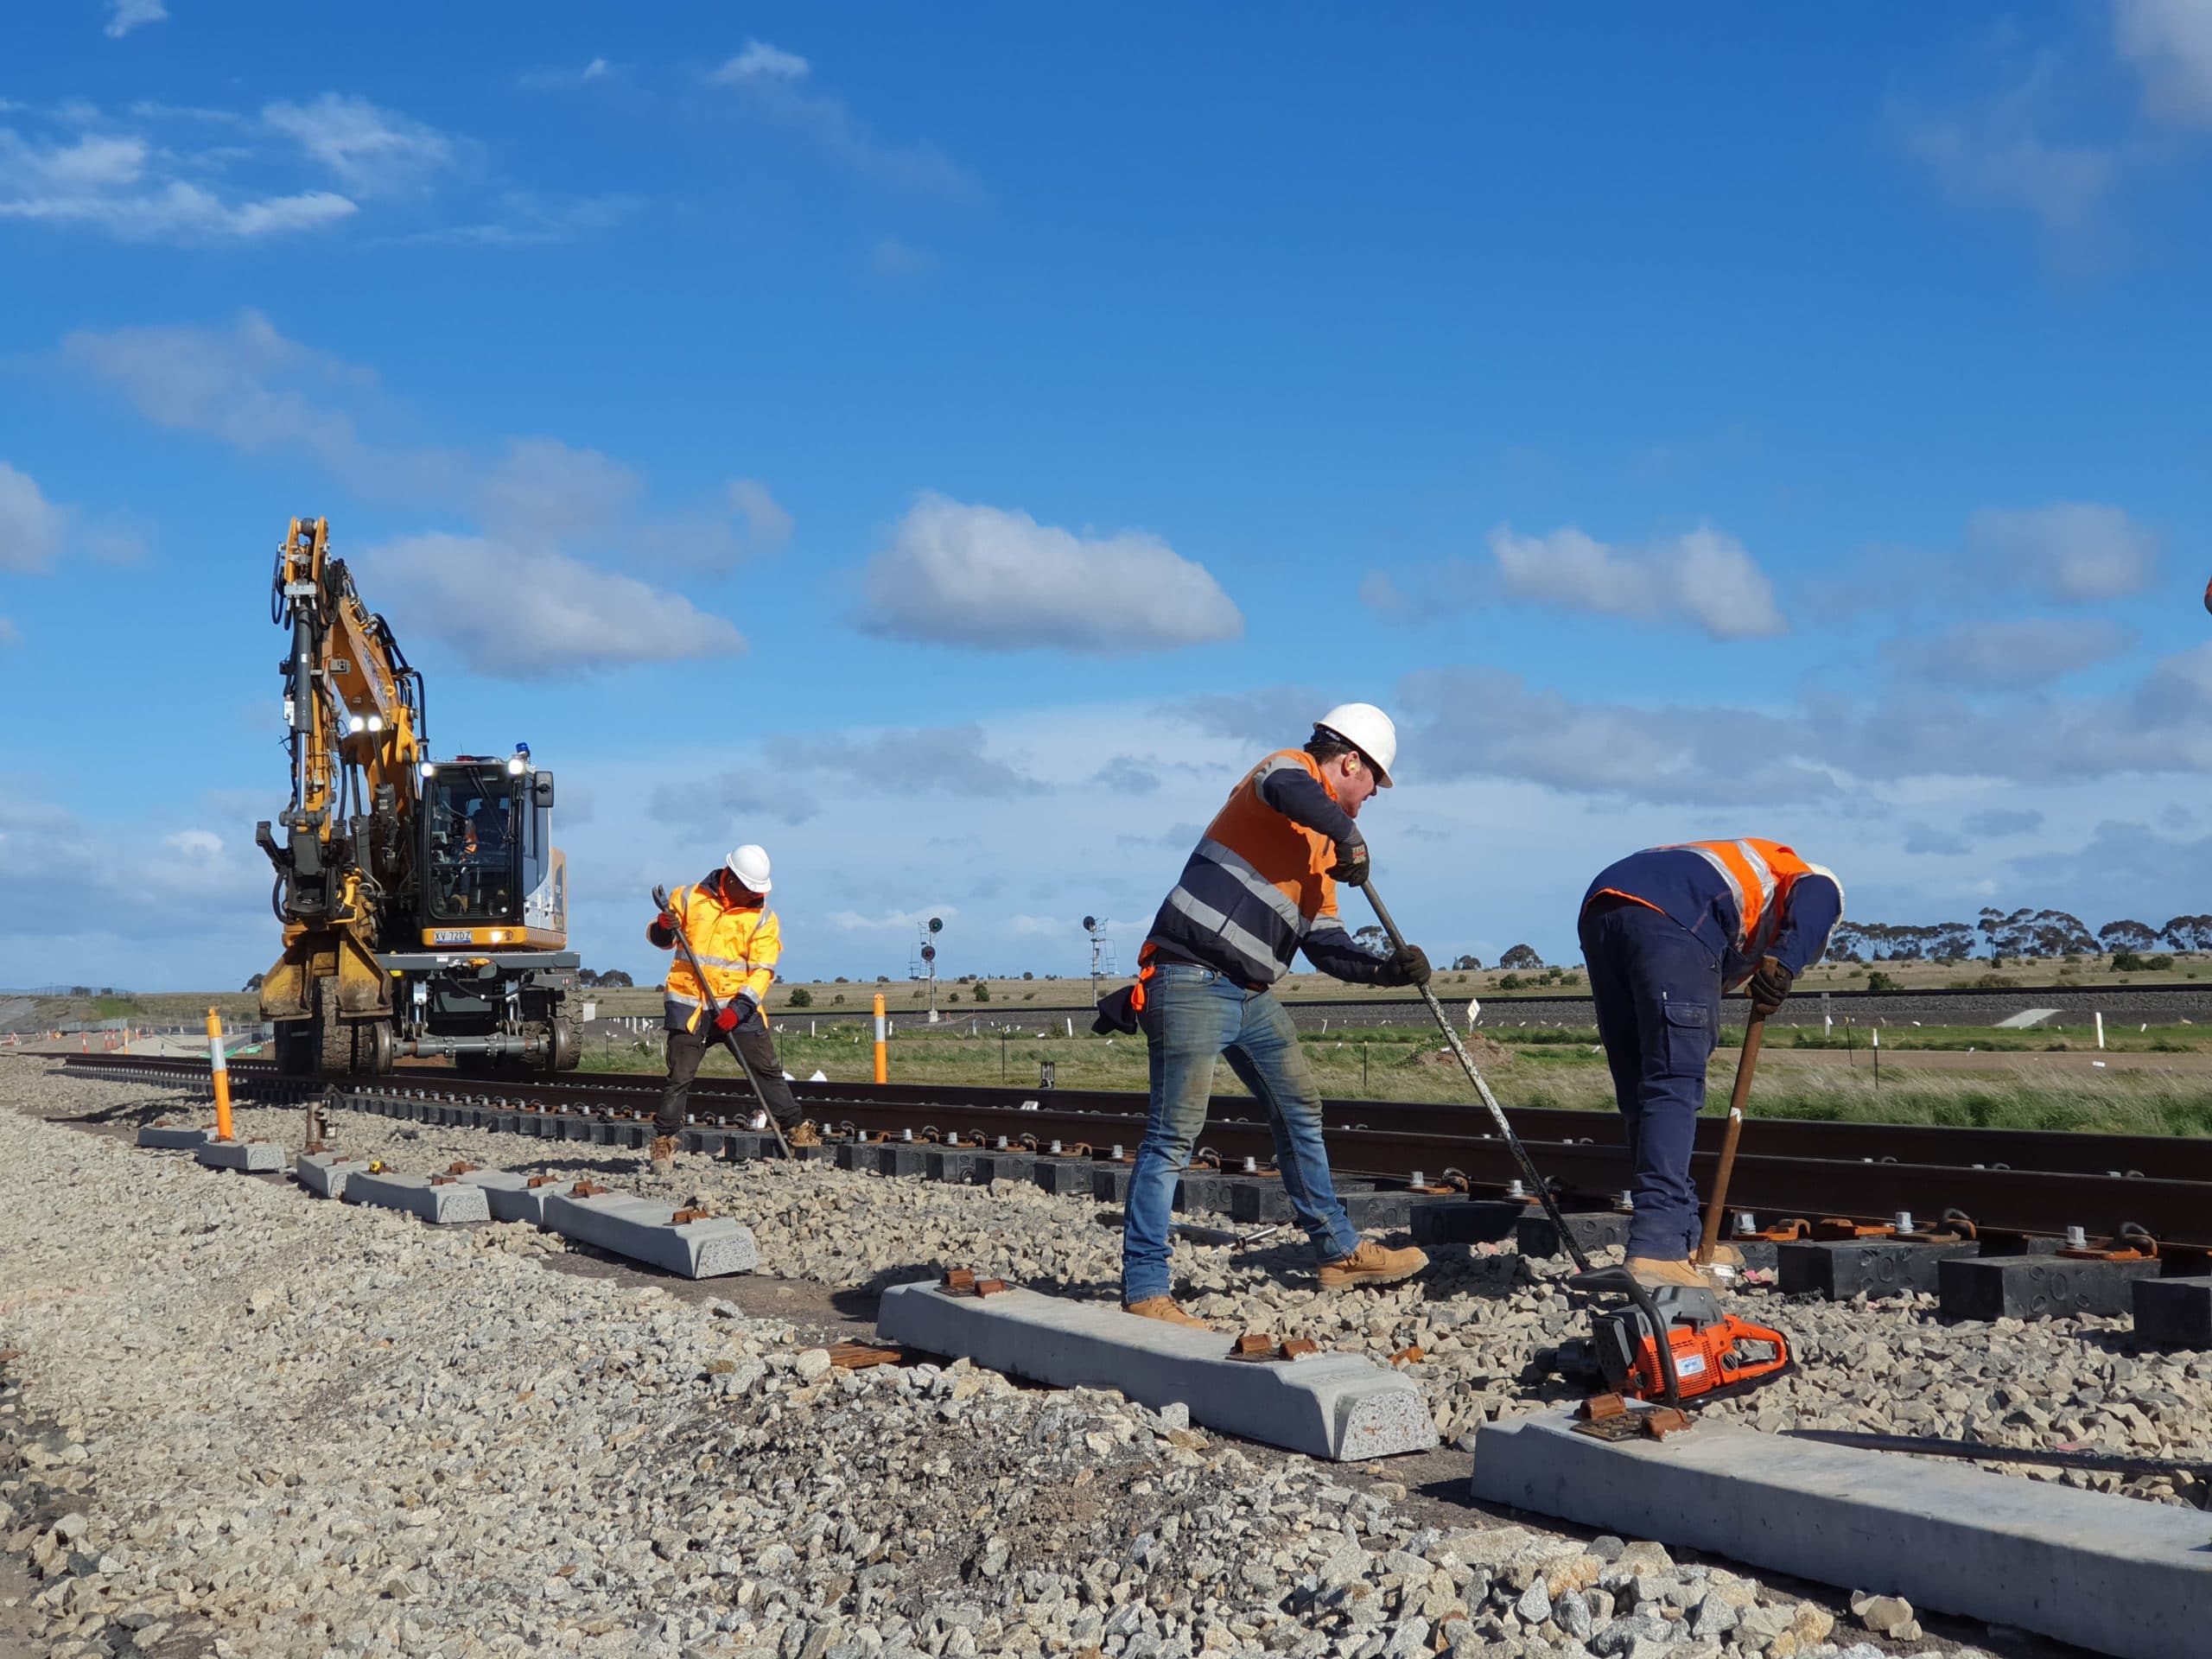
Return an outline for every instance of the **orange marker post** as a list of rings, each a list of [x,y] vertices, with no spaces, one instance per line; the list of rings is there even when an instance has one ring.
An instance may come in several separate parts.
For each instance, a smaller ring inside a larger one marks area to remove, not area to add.
[[[874,998],[874,1081],[880,1085],[887,1082],[887,1021],[885,997],[878,993]]]
[[[211,1007],[207,1017],[207,1031],[210,1043],[212,1079],[216,1110],[216,1140],[227,1142],[233,1139],[230,1095],[220,1020],[216,1009]]]

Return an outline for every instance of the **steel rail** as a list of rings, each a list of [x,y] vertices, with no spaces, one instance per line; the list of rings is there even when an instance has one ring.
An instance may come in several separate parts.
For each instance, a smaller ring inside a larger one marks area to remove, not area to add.
[[[2046,1137],[2059,1141],[2130,1141],[2152,1174],[2109,1173],[2095,1160],[2056,1169],[1997,1166],[2006,1160],[1892,1161],[1837,1150],[1891,1127],[1761,1121],[1758,1152],[1736,1159],[1732,1206],[1770,1217],[1840,1215],[1885,1221],[1901,1209],[1930,1219],[1956,1208],[1986,1229],[2055,1235],[2071,1224],[2108,1236],[2132,1222],[2171,1246],[2212,1247],[2212,1181],[2183,1178],[2159,1153],[2196,1143],[2145,1137]],[[1100,1155],[1117,1143],[1132,1154],[1146,1129],[1142,1096],[1100,1091],[935,1090],[921,1085],[800,1084],[796,1087],[828,1128],[891,1135],[926,1128],[990,1142],[1000,1135],[1087,1143]],[[659,1084],[645,1076],[512,1081],[478,1078],[432,1070],[328,1083],[278,1077],[271,1066],[232,1065],[233,1090],[296,1100],[329,1091],[368,1100],[484,1106],[555,1118],[649,1118]],[[1359,1103],[1363,1118],[1329,1125],[1332,1165],[1346,1174],[1401,1181],[1417,1170],[1432,1178],[1457,1170],[1479,1197],[1519,1177],[1520,1168],[1503,1139],[1473,1131],[1488,1116],[1477,1109]],[[1511,1115],[1554,1187],[1586,1208],[1625,1189],[1630,1179],[1626,1153],[1609,1114],[1549,1112],[1544,1117],[1614,1128],[1611,1137],[1555,1137],[1522,1112]],[[1264,1122],[1224,1116],[1211,1119],[1201,1140],[1232,1166],[1245,1158],[1272,1160],[1274,1141]],[[205,1077],[189,1060],[75,1056],[71,1070],[120,1075]],[[695,1099],[696,1118],[730,1127],[749,1116],[750,1099],[736,1079],[718,1079]],[[1719,1154],[1719,1123],[1693,1155],[1693,1177],[1708,1188]],[[1957,1130],[1936,1134],[2010,1139],[2015,1132]],[[1825,1154],[1786,1148],[1780,1130],[1788,1127],[1795,1147],[1826,1147]]]
[[[2121,1175],[2212,1182],[2212,1138],[1763,1118],[1758,1120],[1761,1151],[1773,1156]],[[850,1108],[871,1106],[1019,1108],[1027,1103],[1050,1103],[1061,1110],[1143,1117],[1146,1096],[1134,1091],[1027,1088],[973,1084],[798,1081],[792,1086],[801,1102],[820,1109],[817,1121]],[[1338,1097],[1322,1102],[1325,1129],[1383,1127],[1448,1136],[1484,1134],[1489,1116],[1480,1106]],[[1506,1114],[1526,1140],[1623,1147],[1625,1139],[1619,1116],[1608,1109],[1509,1107]],[[616,1095],[633,1091],[657,1096],[663,1085],[650,1073],[576,1073],[527,1086]],[[65,1064],[76,1068],[125,1064],[154,1071],[204,1075],[207,1062],[184,1057],[65,1056]],[[495,1081],[428,1067],[396,1071],[385,1080],[449,1090],[493,1087]],[[1257,1121],[1256,1102],[1243,1095],[1222,1095],[1211,1102],[1211,1122]],[[704,1098],[746,1096],[741,1080],[702,1077],[693,1092]],[[1725,1120],[1700,1118],[1694,1143],[1698,1151],[1717,1153],[1726,1135]],[[266,1062],[232,1061],[232,1081],[274,1072]]]

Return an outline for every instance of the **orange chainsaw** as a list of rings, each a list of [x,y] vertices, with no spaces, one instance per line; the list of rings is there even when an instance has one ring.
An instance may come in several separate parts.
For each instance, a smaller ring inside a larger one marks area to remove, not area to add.
[[[1554,1361],[1560,1373],[1570,1381],[1634,1399],[1693,1408],[1759,1387],[1787,1373],[1793,1363],[1783,1333],[1723,1312],[1714,1292],[1686,1287],[1643,1287],[1620,1266],[1576,1273],[1566,1282],[1575,1292],[1627,1295],[1631,1305],[1593,1315],[1592,1335],[1560,1344]],[[1664,1332],[1663,1352],[1656,1332]]]

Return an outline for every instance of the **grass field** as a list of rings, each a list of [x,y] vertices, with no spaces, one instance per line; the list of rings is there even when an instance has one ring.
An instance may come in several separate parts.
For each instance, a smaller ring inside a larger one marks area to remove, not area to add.
[[[2109,957],[2064,958],[1992,969],[1985,959],[1959,963],[1819,963],[1797,982],[1800,991],[1866,989],[1877,972],[1897,991],[1981,988],[2025,992],[2040,988],[2078,988],[2094,986],[2212,982],[2212,957],[2177,955],[2170,968],[2121,974],[2113,970]],[[984,978],[980,999],[976,982],[940,980],[937,1004],[945,1014],[1087,1006],[1093,997],[1088,977],[1022,978]],[[915,1013],[929,1005],[926,986],[901,979],[883,982],[779,981],[771,996],[772,1012],[823,1014],[866,1012],[880,992],[891,1014]],[[1433,986],[1446,1005],[1478,996],[1487,1004],[1516,998],[1587,995],[1587,977],[1573,967],[1535,972],[1447,971],[1437,973]],[[1351,985],[1319,973],[1289,975],[1276,988],[1286,1001],[1402,999],[1403,989]],[[654,1014],[661,1008],[656,988],[588,992],[602,1015]],[[1102,991],[1128,982],[1127,976],[1099,981]]]
[[[128,1018],[152,1026],[186,1025],[198,1028],[211,1006],[216,1007],[227,1026],[259,1020],[257,997],[249,992],[197,993],[145,993],[37,998],[34,1005],[38,1021],[49,1026]]]
[[[2108,957],[2086,957],[2012,964],[1993,974],[1986,962],[1815,964],[1798,982],[1800,991],[1867,988],[1871,974],[1880,973],[1897,991],[1989,987],[2015,990],[2212,982],[2212,957],[2174,956],[2170,968],[2124,974],[2114,972]],[[213,1004],[229,1023],[258,1017],[252,993],[137,993],[37,999],[38,1018],[53,1024],[141,1015],[151,1023],[197,1022]],[[1094,992],[1088,976],[988,977],[980,983],[944,978],[938,983],[938,1007],[949,1015],[1088,1006]],[[892,1014],[910,1014],[929,1005],[925,986],[902,979],[884,981],[779,981],[771,995],[771,1011],[784,1015],[865,1013],[880,991]],[[1512,974],[1497,969],[1439,972],[1433,984],[1446,1006],[1479,996],[1487,1005],[1515,998],[1587,995],[1586,977],[1569,967]],[[1351,985],[1318,973],[1288,975],[1276,988],[1290,1001],[1403,998],[1401,989]],[[657,983],[628,989],[595,989],[584,993],[601,1016],[658,1015],[662,1002]],[[1103,990],[1128,982],[1126,976],[1098,982]]]

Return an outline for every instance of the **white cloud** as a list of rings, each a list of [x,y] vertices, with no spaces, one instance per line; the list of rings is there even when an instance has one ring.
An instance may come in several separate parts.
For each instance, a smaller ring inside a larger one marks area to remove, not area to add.
[[[2158,661],[2130,688],[2105,696],[2018,695],[1972,700],[1920,685],[1894,683],[1866,699],[1819,697],[1757,709],[1688,702],[1631,704],[1579,702],[1498,670],[1450,669],[1414,672],[1400,683],[1401,769],[1414,779],[1503,778],[1597,800],[1715,807],[1773,804],[1845,814],[1915,783],[1955,787],[1972,779],[2063,789],[2126,776],[2193,778],[2212,768],[2212,643]]]
[[[307,156],[362,195],[388,194],[416,188],[430,176],[456,164],[456,143],[446,135],[420,121],[379,107],[363,97],[326,92],[311,104],[271,103],[262,110],[263,121],[271,130],[296,141]]]
[[[734,480],[710,507],[674,519],[638,519],[645,482],[633,468],[600,452],[543,436],[509,439],[499,455],[378,443],[364,436],[353,410],[374,414],[378,408],[374,375],[286,337],[265,317],[250,310],[227,328],[148,327],[73,334],[64,340],[64,356],[122,392],[141,414],[167,429],[209,435],[251,455],[303,451],[369,499],[471,512],[499,538],[513,543],[618,541],[633,561],[721,573],[789,539],[791,518],[758,480]]]
[[[957,906],[944,906],[914,910],[894,910],[870,916],[847,908],[832,912],[827,918],[831,925],[846,931],[913,931],[925,926],[932,916],[950,924],[962,913]]]
[[[656,785],[651,795],[652,815],[659,823],[723,829],[760,818],[793,826],[817,817],[821,804],[810,788],[785,775],[748,766],[707,778],[688,777],[680,782]],[[745,836],[741,829],[736,838],[756,838]]]
[[[1007,800],[1046,793],[1048,786],[1009,760],[988,752],[991,745],[980,724],[950,727],[897,728],[866,734],[777,734],[764,741],[764,750],[778,774],[855,785],[872,793],[893,791],[901,795],[950,794],[967,799]]]
[[[927,493],[893,530],[890,543],[864,569],[860,627],[880,637],[996,651],[1048,648],[1095,655],[1119,655],[1233,639],[1243,632],[1243,614],[1205,568],[1179,555],[1163,540],[1147,532],[1127,531],[1103,537],[1041,524],[1024,512],[962,503]]]
[[[753,112],[794,133],[852,172],[897,188],[954,198],[968,198],[979,193],[971,175],[927,143],[899,144],[884,142],[837,97],[810,91],[811,67],[804,57],[756,40],[708,74],[709,83],[728,88]]]
[[[748,40],[744,48],[719,67],[708,79],[716,85],[737,85],[756,80],[791,82],[804,79],[811,69],[807,59],[756,40]]]
[[[103,32],[111,39],[120,39],[137,27],[165,20],[168,16],[162,0],[108,0],[109,17]]]
[[[747,540],[753,550],[764,552],[779,550],[788,543],[794,525],[791,515],[775,501],[767,486],[757,480],[742,478],[732,480],[726,487],[726,496],[731,511],[742,519]]]
[[[444,225],[380,238],[390,245],[416,246],[535,247],[569,242],[612,228],[636,213],[643,204],[639,197],[620,194],[583,197],[520,190],[505,190],[487,205],[495,216]]]
[[[924,250],[915,248],[895,237],[884,237],[874,244],[870,253],[870,264],[879,276],[897,276],[913,275],[930,269],[936,264],[934,256]]]
[[[122,525],[90,523],[79,510],[49,501],[34,479],[0,460],[0,571],[35,574],[46,571],[68,549],[106,562],[127,563],[143,555],[143,547],[135,532]]]
[[[162,837],[162,844],[181,858],[199,861],[221,856],[224,844],[220,837],[209,831],[194,829],[175,832]]]
[[[1788,625],[1776,607],[1771,581],[1738,541],[1707,525],[1647,548],[1627,548],[1602,543],[1572,525],[1540,537],[1516,537],[1509,525],[1500,525],[1488,538],[1506,593],[1514,598],[1646,621],[1688,620],[1715,640],[1770,636],[1786,632]]]
[[[227,834],[202,823],[92,823],[37,798],[34,779],[0,779],[0,977],[19,982],[90,978],[90,982],[144,985],[158,975],[206,973],[211,947],[221,957],[239,950],[259,966],[277,952],[277,928],[267,908],[270,868],[253,844],[250,823],[239,822]],[[134,912],[130,939],[93,940],[88,917],[109,917]],[[220,982],[238,983],[226,966]],[[202,977],[183,983],[208,986]]]
[[[0,570],[35,573],[48,569],[62,550],[67,527],[67,514],[47,499],[34,479],[3,461],[0,461]]]
[[[1985,510],[1974,515],[1967,527],[1968,545],[1974,560],[1990,575],[2039,591],[2060,601],[2088,601],[2116,598],[2143,590],[2158,578],[2163,537],[2154,530],[2134,521],[2119,507],[2086,502],[2057,502],[2027,510]]]
[[[147,143],[140,137],[87,134],[66,143],[35,144],[10,130],[0,131],[0,177],[21,188],[66,191],[92,190],[137,182],[144,174],[148,153]]]
[[[256,239],[327,226],[353,215],[356,206],[346,196],[316,189],[289,194],[226,197],[176,173],[189,161],[136,133],[84,132],[67,142],[29,140],[12,128],[0,128],[0,218],[88,227],[127,242]]]
[[[605,79],[618,73],[621,67],[603,57],[595,56],[579,68],[544,66],[524,72],[518,78],[518,84],[525,89],[539,91],[558,91]]]
[[[597,451],[576,448],[552,437],[509,439],[504,458],[479,485],[478,512],[494,530],[517,538],[591,537],[618,521],[642,492],[643,480],[633,469]]]
[[[273,100],[255,113],[139,99],[115,115],[82,100],[35,106],[0,100],[0,112],[18,117],[17,125],[0,126],[0,217],[92,232],[121,241],[190,244],[264,239],[332,230],[375,207],[381,242],[528,248],[603,232],[639,208],[629,195],[583,197],[540,191],[489,177],[480,145],[357,95],[327,90],[306,100]],[[605,75],[613,67],[596,60],[596,75]]]
[[[2133,631],[2109,619],[2032,618],[1961,624],[1926,639],[1893,641],[1885,653],[1917,679],[1971,690],[2020,690],[2041,686],[2119,654],[2133,642]]]
[[[726,509],[674,520],[639,518],[645,480],[630,467],[604,454],[543,436],[511,439],[495,458],[461,451],[381,445],[365,437],[348,405],[376,406],[374,376],[284,337],[265,317],[249,312],[229,329],[151,328],[73,334],[64,343],[64,356],[121,391],[146,417],[170,429],[201,434],[253,455],[306,454],[365,498],[474,516],[482,535],[432,534],[398,538],[362,557],[384,563],[395,586],[378,601],[419,633],[447,640],[480,671],[524,679],[641,662],[724,657],[746,648],[738,629],[680,595],[594,564],[585,553],[617,554],[634,567],[668,550],[713,549],[716,569],[733,564],[750,536],[788,533],[789,519],[758,480],[741,480]]]
[[[747,649],[743,636],[728,620],[700,611],[686,598],[625,575],[599,569],[551,547],[522,545],[478,537],[432,533],[389,542],[359,554],[358,567],[404,637],[416,633],[444,639],[477,671],[508,678],[538,679],[650,662],[693,660],[735,655]]]
[[[2053,136],[2064,114],[2060,59],[2047,53],[2035,60],[2012,84],[1980,100],[1937,111],[1895,104],[1889,112],[1890,124],[1902,147],[1923,165],[1955,196],[1995,201],[2030,210],[2054,235],[2080,231],[2114,177],[2119,156],[2109,145]]]
[[[2201,0],[2115,0],[2113,13],[2116,44],[2120,54],[2144,78],[2145,106],[2153,115],[2179,124],[2212,126],[2212,6]]]
[[[258,312],[247,311],[228,330],[191,327],[133,327],[108,332],[77,331],[63,340],[64,356],[120,391],[142,416],[164,428],[214,437],[249,454],[302,448],[358,486],[372,484],[386,468],[363,443],[342,402],[368,387],[372,378],[337,359],[289,340]]]
[[[353,203],[341,195],[319,191],[232,203],[188,182],[174,181],[146,194],[128,199],[93,194],[0,198],[0,217],[96,228],[124,242],[233,239],[250,240],[322,228],[350,217],[356,210]]]

